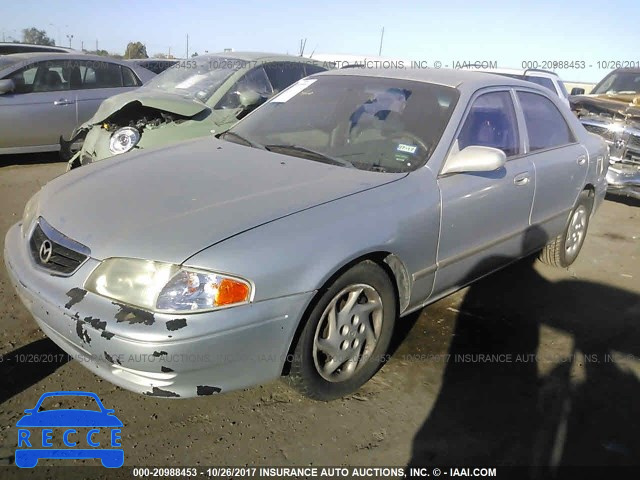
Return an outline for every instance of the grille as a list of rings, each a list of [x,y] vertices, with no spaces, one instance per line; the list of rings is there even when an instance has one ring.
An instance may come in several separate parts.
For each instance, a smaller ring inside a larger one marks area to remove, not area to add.
[[[64,275],[69,275],[76,271],[79,267],[89,256],[58,243],[61,239],[67,238],[45,223],[45,228],[51,234],[47,235],[41,226],[42,219],[40,219],[35,228],[30,239],[30,248],[31,254],[35,262],[41,267],[56,273]],[[40,253],[41,245],[47,240],[50,242],[52,251],[49,259],[43,263]],[[55,237],[58,241],[51,238]]]
[[[610,141],[615,141],[615,134],[608,129],[608,128],[591,124],[583,124],[584,128],[588,131],[596,134],[602,136],[605,140]]]
[[[628,146],[634,149],[634,150],[639,149],[640,149],[640,135],[631,134],[628,141]]]

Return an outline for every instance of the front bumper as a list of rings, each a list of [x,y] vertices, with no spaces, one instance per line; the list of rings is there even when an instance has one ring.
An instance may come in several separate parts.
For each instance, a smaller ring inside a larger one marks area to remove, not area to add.
[[[298,323],[314,292],[309,292],[201,314],[179,315],[153,314],[128,307],[82,289],[84,281],[99,262],[91,257],[70,277],[54,277],[34,264],[18,224],[10,228],[5,239],[4,257],[9,276],[21,299],[45,334],[69,354],[96,374],[117,385],[135,392],[158,397],[193,397],[248,387],[280,377]]]
[[[611,164],[608,169],[606,178],[608,183],[607,192],[613,194],[627,196],[638,199],[640,199],[640,168],[622,164]]]

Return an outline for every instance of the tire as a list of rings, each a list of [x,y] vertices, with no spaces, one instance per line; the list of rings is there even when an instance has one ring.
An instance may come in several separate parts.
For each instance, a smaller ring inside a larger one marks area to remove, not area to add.
[[[397,303],[394,287],[387,273],[375,263],[367,260],[354,266],[338,277],[321,295],[308,316],[294,350],[289,374],[286,379],[290,386],[309,398],[325,401],[336,399],[354,392],[370,379],[383,364],[391,338],[397,313]]]
[[[576,259],[582,247],[587,232],[592,205],[588,192],[583,190],[571,212],[565,228],[561,234],[546,244],[539,256],[540,261],[546,264],[557,267],[565,268],[571,265]]]

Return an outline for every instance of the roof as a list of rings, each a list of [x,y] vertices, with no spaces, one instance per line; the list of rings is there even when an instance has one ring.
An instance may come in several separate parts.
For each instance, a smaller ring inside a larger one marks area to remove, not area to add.
[[[386,78],[415,81],[438,84],[454,88],[474,90],[485,87],[506,85],[533,88],[538,86],[526,81],[485,72],[456,69],[375,69],[350,68],[348,69],[332,70],[317,74],[322,76],[327,75],[356,76]]]
[[[612,73],[617,72],[615,73],[622,72],[629,73],[640,74],[640,68],[618,68],[609,73]]]
[[[496,68],[498,69],[478,69],[475,71],[480,71],[488,73],[502,74],[511,75],[518,75],[522,76],[529,75],[533,73],[538,74],[542,74],[542,76],[548,76],[559,77],[559,75],[553,71],[531,68],[527,69]]]
[[[209,57],[222,57],[246,61],[272,60],[279,61],[301,61],[307,63],[314,63],[315,60],[300,56],[263,52],[218,52],[216,53],[203,54],[193,58],[201,59],[205,59]]]
[[[30,52],[26,53],[19,53],[6,55],[2,55],[2,59],[28,63],[30,62],[52,60],[71,60],[77,58],[77,59],[93,61],[106,61],[115,63],[126,64],[124,60],[103,56],[87,54],[80,52],[58,53],[60,52]]]
[[[77,52],[74,49],[66,47],[50,45],[46,45],[34,44],[18,42],[0,42],[0,47],[12,47],[20,49],[27,49],[31,48],[36,49],[48,49],[57,51],[62,52]]]

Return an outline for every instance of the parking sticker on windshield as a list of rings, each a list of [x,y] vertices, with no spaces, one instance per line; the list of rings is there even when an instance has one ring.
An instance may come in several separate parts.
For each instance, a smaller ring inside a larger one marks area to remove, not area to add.
[[[316,82],[316,79],[302,79],[288,89],[283,93],[274,98],[272,102],[278,103],[282,103],[286,102],[292,98],[297,95],[312,84]]]
[[[408,153],[414,155],[417,149],[417,146],[413,145],[401,144],[399,144],[396,150],[400,152]]]

